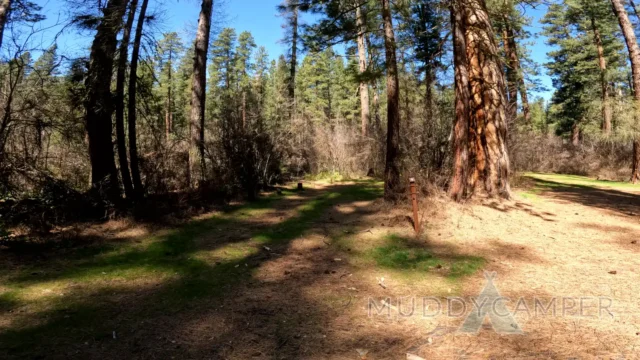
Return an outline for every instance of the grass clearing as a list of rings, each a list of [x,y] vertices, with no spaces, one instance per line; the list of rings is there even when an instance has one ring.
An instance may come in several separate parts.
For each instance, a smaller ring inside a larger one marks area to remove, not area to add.
[[[559,187],[569,185],[587,186],[599,188],[619,188],[627,190],[635,190],[640,191],[640,184],[634,184],[627,182],[620,182],[604,180],[599,180],[577,175],[555,174],[529,173],[524,173],[523,176],[536,180],[541,180],[547,182],[546,187]],[[554,184],[548,184],[550,183],[556,183]]]

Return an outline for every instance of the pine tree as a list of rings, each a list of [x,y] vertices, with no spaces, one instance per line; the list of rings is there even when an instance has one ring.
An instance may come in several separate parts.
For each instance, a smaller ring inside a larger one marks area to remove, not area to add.
[[[117,200],[120,196],[120,192],[112,142],[112,119],[113,105],[111,100],[110,81],[104,81],[112,78],[114,57],[117,44],[117,33],[121,26],[126,8],[127,2],[122,0],[109,0],[104,10],[104,16],[97,27],[97,31],[92,44],[89,65],[85,84],[87,91],[85,103],[87,131],[92,169],[92,185],[95,190],[112,200]]]
[[[635,126],[637,126],[639,121],[640,116],[638,112],[640,111],[640,51],[635,34],[621,0],[611,0],[615,14],[618,19],[620,28],[622,31],[627,47],[631,64],[635,104]],[[640,180],[640,136],[634,133],[631,182],[635,183]]]
[[[165,139],[168,141],[172,132],[174,131],[174,120],[176,105],[175,94],[177,85],[175,76],[176,70],[176,65],[184,50],[181,40],[176,32],[170,32],[164,34],[163,38],[158,43],[156,52],[158,67],[160,89],[165,105]]]
[[[208,55],[212,13],[213,7],[213,0],[202,0],[202,4],[198,24],[198,28],[195,40],[195,53],[193,67],[193,74],[190,122],[191,145],[189,153],[189,175],[190,179],[189,183],[193,188],[197,184],[195,175],[196,164],[200,163],[200,180],[204,181],[206,170],[204,137],[205,131],[206,72],[207,55]]]
[[[548,38],[548,44],[556,48],[548,54],[552,60],[547,67],[556,89],[552,101],[552,117],[557,125],[555,130],[559,134],[570,134],[573,143],[579,143],[581,130],[592,119],[588,118],[589,109],[596,100],[600,101],[602,115],[599,122],[606,135],[610,120],[610,111],[608,99],[608,83],[619,82],[620,70],[624,65],[620,52],[622,45],[613,30],[611,14],[603,14],[604,9],[591,4],[587,11],[582,3],[572,3],[570,4],[555,4],[550,6],[543,20],[545,34]],[[592,14],[599,19],[595,32]],[[594,89],[601,89],[597,93]]]

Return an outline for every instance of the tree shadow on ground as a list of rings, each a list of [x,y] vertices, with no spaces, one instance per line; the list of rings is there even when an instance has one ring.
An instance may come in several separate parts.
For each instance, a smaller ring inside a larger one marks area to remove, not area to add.
[[[105,353],[114,355],[138,349],[154,353],[173,349],[178,353],[187,352],[163,341],[168,336],[151,329],[153,336],[142,338],[134,335],[144,323],[152,323],[180,325],[164,317],[186,313],[198,318],[199,309],[211,307],[211,301],[216,302],[240,285],[250,283],[255,269],[266,261],[277,259],[286,250],[288,243],[304,234],[327,209],[338,204],[375,199],[381,195],[380,186],[365,183],[354,186],[332,186],[320,191],[309,189],[288,198],[277,200],[270,199],[227,211],[225,217],[215,216],[193,221],[179,229],[161,234],[147,244],[124,246],[111,244],[105,239],[102,244],[63,254],[64,258],[6,272],[3,277],[3,287],[8,290],[0,294],[0,310],[15,314],[8,324],[3,325],[0,341],[2,351],[12,357],[64,357],[83,354],[87,357],[102,357]],[[202,257],[200,253],[225,247],[237,239],[226,237],[221,242],[209,235],[205,241],[198,241],[200,237],[214,233],[223,233],[229,229],[246,227],[253,231],[250,241],[242,249],[216,261]],[[294,216],[275,224],[251,221],[251,210],[269,209],[276,203],[278,208],[296,208]],[[69,285],[54,299],[49,298],[45,303],[21,298],[21,292],[50,287],[54,288],[61,283]],[[124,334],[137,343],[117,341]]]
[[[458,249],[433,243],[428,240],[392,235],[373,247],[362,269],[344,260],[349,250],[339,247],[339,239],[372,228],[367,216],[379,210],[373,200],[383,195],[379,184],[365,182],[354,185],[337,185],[291,193],[285,197],[229,209],[223,213],[197,219],[177,229],[150,234],[146,240],[111,243],[105,238],[102,243],[57,256],[53,253],[47,261],[8,271],[0,277],[4,291],[0,296],[0,310],[9,316],[0,317],[0,351],[8,358],[120,358],[137,359],[160,358],[280,358],[284,359],[343,357],[361,347],[379,354],[397,353],[403,342],[412,341],[404,333],[388,334],[369,325],[361,296],[388,295],[388,290],[368,281],[350,282],[350,273],[369,270],[368,266],[419,273],[422,280],[427,272],[448,282],[474,273],[486,263],[482,257],[458,253]],[[270,214],[276,215],[277,221],[266,221]],[[346,214],[340,212],[347,207],[354,207]]]
[[[539,212],[535,210],[529,205],[525,203],[516,201],[513,205],[496,201],[491,201],[483,203],[484,206],[506,213],[513,211],[523,211],[530,215],[537,217],[545,221],[552,222],[556,222],[556,220],[552,218],[555,214],[548,212]]]
[[[628,216],[636,216],[640,215],[640,195],[638,194],[609,189],[604,189],[583,185],[567,184],[534,178],[537,189],[544,195],[549,195],[557,199],[565,201],[572,202],[609,211]]]

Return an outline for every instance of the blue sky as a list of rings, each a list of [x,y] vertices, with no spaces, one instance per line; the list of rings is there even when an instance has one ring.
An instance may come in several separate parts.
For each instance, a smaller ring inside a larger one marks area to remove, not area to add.
[[[252,32],[257,45],[265,47],[272,58],[279,56],[285,49],[279,41],[283,37],[282,20],[277,14],[276,7],[282,0],[214,0],[215,15],[214,21],[221,27],[234,27],[238,33],[246,30]],[[159,16],[156,26],[158,32],[167,31],[178,31],[185,40],[193,37],[199,11],[199,0],[174,0],[152,1],[152,12],[157,12]],[[59,40],[60,51],[71,56],[82,54],[90,44],[90,34],[79,33],[75,30],[69,30]],[[68,10],[64,0],[36,1],[43,4],[48,24],[55,23],[59,15],[63,18]],[[548,61],[546,55],[549,50],[542,37],[532,39],[533,43],[529,48],[532,58],[541,65]],[[533,18],[533,25],[527,30],[536,35],[542,29],[538,21],[544,15],[546,8],[541,6],[536,10],[527,9],[527,15]],[[547,88],[551,90],[551,81],[545,73],[545,69],[541,67],[542,75],[540,79]],[[541,93],[535,93],[534,96],[542,96],[547,100],[551,95],[551,91]]]

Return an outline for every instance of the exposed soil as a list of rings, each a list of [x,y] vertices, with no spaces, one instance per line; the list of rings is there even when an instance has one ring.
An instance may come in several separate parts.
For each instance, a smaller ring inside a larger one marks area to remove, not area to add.
[[[472,204],[454,204],[441,197],[420,202],[424,232],[416,237],[407,218],[411,213],[409,206],[392,209],[375,197],[380,186],[369,183],[309,184],[307,191],[290,194],[264,208],[248,210],[240,220],[216,222],[190,234],[194,242],[188,250],[171,249],[166,264],[142,253],[136,259],[163,276],[129,276],[125,273],[99,281],[68,276],[57,266],[74,266],[47,258],[25,265],[18,262],[15,254],[0,253],[6,271],[0,291],[22,291],[17,298],[0,297],[0,344],[0,350],[10,358],[245,359],[406,359],[408,354],[426,359],[631,359],[640,358],[640,194],[633,189],[600,188],[538,179],[516,193],[512,201],[482,200]],[[485,272],[497,272],[493,282],[513,312],[523,335],[496,333],[488,318],[478,333],[469,334],[458,331],[466,316],[447,314],[447,297],[476,298],[487,282]],[[167,230],[133,229],[123,224],[121,229],[108,229],[117,242],[154,243]],[[556,298],[555,314],[535,314],[535,301],[548,305]],[[422,304],[424,296],[440,300],[444,307],[438,316],[434,301],[424,310]],[[61,295],[52,300],[35,299],[48,289]],[[383,310],[381,314],[371,313],[371,303]],[[38,280],[21,279],[25,270]],[[101,263],[101,254],[96,254],[93,263],[81,267]],[[24,342],[33,340],[33,348],[25,348]],[[78,318],[86,310],[93,316]],[[516,306],[520,297],[526,305]],[[411,315],[411,298],[416,300]]]

